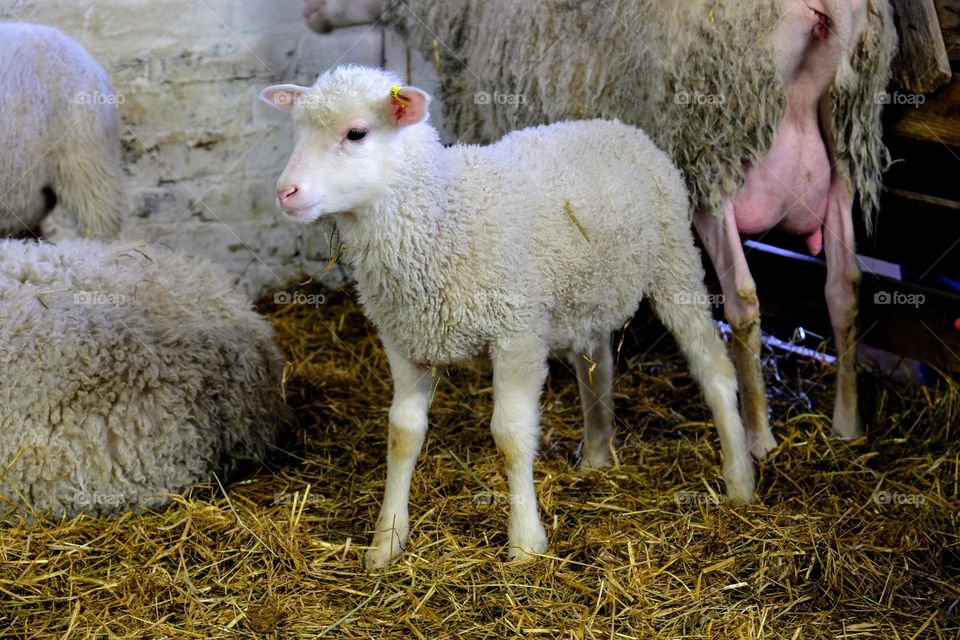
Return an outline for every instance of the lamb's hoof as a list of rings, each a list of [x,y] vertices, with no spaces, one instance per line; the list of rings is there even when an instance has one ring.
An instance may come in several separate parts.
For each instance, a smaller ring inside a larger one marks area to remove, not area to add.
[[[832,427],[833,432],[840,438],[848,440],[853,440],[864,436],[864,431],[858,411],[849,412],[838,408],[834,413]]]
[[[588,472],[603,469],[609,467],[612,463],[612,457],[608,449],[606,448],[601,451],[589,452],[585,451],[581,460],[580,467],[580,471]]]
[[[726,470],[724,476],[727,492],[727,497],[732,504],[739,505],[744,505],[753,502],[755,495],[755,481],[752,464],[741,464]]]
[[[370,550],[366,553],[365,564],[368,569],[379,569],[385,567],[394,559],[400,556],[404,549],[407,537],[405,533],[401,538],[395,530],[378,531],[375,535]]]
[[[769,453],[773,451],[777,446],[777,442],[768,426],[767,429],[759,432],[753,431],[748,431],[748,445],[752,454],[758,459],[765,459]]]
[[[542,526],[538,524],[537,530],[529,533],[525,540],[514,542],[511,539],[511,545],[508,552],[509,560],[514,563],[525,563],[536,559],[537,554],[543,554],[548,549],[548,540],[545,531]]]
[[[385,567],[394,559],[402,553],[402,548],[392,550],[388,547],[377,547],[369,550],[366,555],[365,562],[367,569],[380,569]]]

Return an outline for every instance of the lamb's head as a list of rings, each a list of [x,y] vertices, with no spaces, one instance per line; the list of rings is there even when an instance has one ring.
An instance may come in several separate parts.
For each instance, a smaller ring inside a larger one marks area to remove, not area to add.
[[[304,222],[311,222],[322,216],[365,209],[382,198],[397,178],[397,169],[404,157],[403,130],[427,120],[429,96],[419,89],[403,86],[394,74],[377,69],[355,66],[342,66],[323,73],[311,88],[285,84],[268,87],[260,94],[263,100],[275,107],[292,113],[295,131],[295,148],[277,184],[277,205],[291,218]]]

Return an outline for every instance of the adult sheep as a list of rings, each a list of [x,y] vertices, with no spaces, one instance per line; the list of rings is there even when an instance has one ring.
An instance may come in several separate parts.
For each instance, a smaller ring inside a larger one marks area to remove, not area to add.
[[[34,234],[40,223],[57,202],[62,205],[86,235],[111,235],[118,231],[125,205],[120,158],[118,99],[104,70],[78,43],[54,28],[24,23],[1,23],[0,28],[0,137],[0,235]]]
[[[426,122],[428,95],[415,87],[401,87],[396,77],[380,70],[347,66],[322,74],[314,86],[279,85],[263,90],[262,97],[276,108],[292,111],[297,140],[290,160],[278,182],[278,205],[300,223],[332,216],[346,245],[366,314],[376,325],[391,366],[395,396],[390,411],[386,493],[367,563],[379,567],[403,550],[409,533],[408,498],[412,472],[425,436],[432,387],[430,369],[489,358],[493,366],[494,408],[490,430],[505,459],[511,498],[509,534],[511,558],[523,559],[546,550],[547,538],[539,518],[532,469],[539,442],[539,406],[549,354],[565,355],[575,362],[584,414],[584,462],[587,467],[608,465],[613,424],[611,332],[620,328],[646,296],[679,344],[711,410],[720,437],[728,496],[740,503],[753,499],[754,482],[752,462],[737,409],[735,375],[707,306],[703,271],[687,216],[688,196],[679,171],[642,131],[617,121],[566,122],[514,132],[493,145],[442,147],[435,129]]]
[[[742,413],[754,453],[762,457],[776,444],[769,427],[760,355],[759,304],[738,233],[759,234],[776,227],[804,236],[815,255],[825,246],[828,275],[825,292],[838,355],[833,430],[844,438],[863,433],[857,406],[855,362],[857,295],[860,272],[855,260],[852,213],[855,195],[869,228],[879,200],[881,172],[890,160],[881,139],[881,96],[898,43],[888,0],[696,0],[613,0],[601,4],[562,0],[519,2],[512,0],[402,0],[389,6],[381,18],[425,52],[440,54],[446,125],[467,141],[487,141],[515,128],[572,118],[616,117],[645,129],[683,170],[693,196],[694,221],[720,279],[725,297],[725,314],[734,331],[733,349],[740,384]],[[502,106],[484,96],[497,93],[523,96]],[[368,9],[367,19],[381,19],[380,5]]]
[[[229,284],[228,276],[215,266],[151,246],[110,245],[90,240],[64,240],[57,244],[0,240],[0,512],[15,510],[59,516],[81,512],[102,513],[163,504],[168,494],[231,472],[243,459],[263,460],[285,411],[280,389],[282,363],[269,326]]]

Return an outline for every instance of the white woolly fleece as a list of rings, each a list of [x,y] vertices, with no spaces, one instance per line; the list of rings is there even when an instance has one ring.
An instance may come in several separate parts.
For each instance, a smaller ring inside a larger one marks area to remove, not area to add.
[[[0,235],[18,234],[34,229],[48,212],[44,189],[51,189],[60,203],[77,221],[82,231],[89,235],[116,234],[126,205],[122,184],[123,175],[120,159],[119,126],[115,92],[106,73],[80,45],[56,29],[38,25],[0,22],[0,195]]]
[[[241,459],[262,459],[286,410],[279,389],[283,360],[274,344],[270,325],[249,308],[249,302],[235,291],[220,268],[157,248],[127,244],[107,245],[92,241],[65,241],[55,245],[0,240],[0,513],[14,508],[51,515],[114,512],[166,503],[166,494],[232,471]]]
[[[434,128],[425,122],[397,130],[388,161],[392,169],[383,194],[372,206],[336,216],[365,310],[382,335],[416,363],[438,365],[462,362],[509,344],[518,334],[537,334],[553,352],[586,352],[634,314],[643,296],[663,297],[703,290],[703,273],[689,223],[687,193],[679,171],[642,131],[619,122],[598,120],[555,124],[511,133],[492,146],[441,146]],[[379,71],[354,67],[326,73],[302,100],[303,117],[328,121],[330,112],[343,115],[342,103],[366,98],[370,93],[384,99],[396,77]],[[356,91],[343,89],[352,77]],[[331,105],[329,96],[347,96]]]
[[[684,172],[695,206],[717,213],[724,194],[734,193],[744,182],[743,158],[754,164],[770,150],[785,107],[784,87],[774,61],[772,36],[783,13],[783,0],[612,0],[599,5],[590,2],[491,0],[402,0],[388,4],[383,19],[432,59],[439,42],[445,123],[465,141],[488,142],[511,130],[549,122],[592,117],[618,118],[644,129]],[[846,0],[823,0],[835,19],[834,32],[845,41],[846,53],[835,80],[828,130],[836,132],[838,169],[859,200],[869,228],[879,202],[882,173],[890,158],[882,141],[881,104],[876,98],[890,79],[890,63],[898,44],[889,0],[864,0],[867,6],[859,37]],[[524,103],[500,105],[475,100],[476,92],[522,95]],[[724,101],[699,107],[677,96],[695,97],[699,94]]]

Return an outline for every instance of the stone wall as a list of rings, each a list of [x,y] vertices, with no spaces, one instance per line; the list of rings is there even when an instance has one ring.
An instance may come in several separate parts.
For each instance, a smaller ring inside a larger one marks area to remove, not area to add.
[[[408,52],[396,36],[378,27],[356,27],[321,36],[308,31],[301,17],[302,0],[0,0],[0,20],[19,20],[56,26],[85,46],[110,73],[120,106],[124,163],[128,178],[130,215],[124,223],[123,237],[163,244],[188,254],[202,256],[222,264],[252,298],[282,287],[293,277],[321,274],[327,263],[328,245],[325,226],[301,227],[281,219],[274,205],[273,188],[293,143],[288,118],[257,100],[261,88],[276,81],[310,84],[319,72],[346,62],[385,66],[431,92],[436,86],[428,64]],[[48,229],[56,236],[58,215],[55,211]]]

